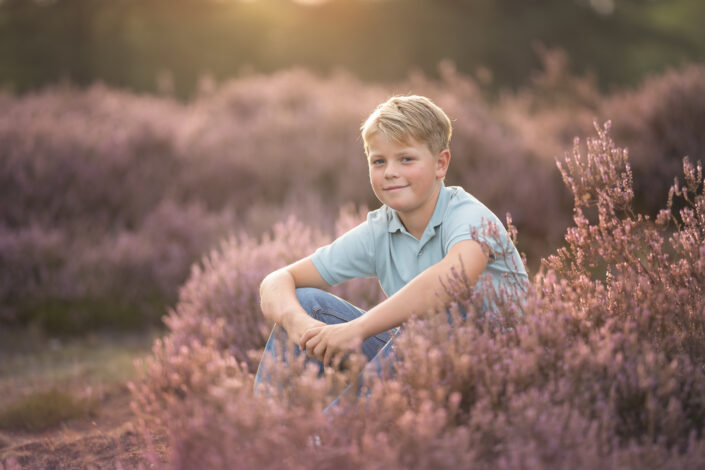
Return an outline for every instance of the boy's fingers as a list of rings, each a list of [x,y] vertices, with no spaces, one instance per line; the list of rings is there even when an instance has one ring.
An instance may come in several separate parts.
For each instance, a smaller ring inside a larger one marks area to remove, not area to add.
[[[299,346],[303,349],[305,349],[305,346],[307,342],[313,335],[311,331],[312,330],[306,330],[302,335],[299,342]]]
[[[299,342],[299,347],[302,349],[306,349],[306,343],[317,334],[320,329],[320,327],[315,327],[305,331],[301,338]]]
[[[316,338],[311,338],[305,345],[305,349],[308,355],[312,357],[316,356],[315,355],[315,349],[318,345],[321,342]]]
[[[304,342],[302,342],[301,349],[306,352],[309,356],[312,356],[314,347],[321,341],[319,339],[314,336],[310,338]]]
[[[318,359],[322,361],[323,361],[324,356],[326,351],[326,346],[323,342],[319,342],[312,350],[314,356]]]
[[[337,368],[340,362],[341,356],[341,351],[329,346],[326,351],[325,364]]]

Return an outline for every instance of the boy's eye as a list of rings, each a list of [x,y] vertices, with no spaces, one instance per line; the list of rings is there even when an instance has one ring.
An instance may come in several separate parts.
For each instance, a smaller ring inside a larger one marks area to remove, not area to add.
[[[412,157],[405,156],[401,158],[403,162],[408,162],[413,160],[413,158]]]
[[[385,160],[380,159],[376,159],[372,161],[372,164],[375,165],[379,165],[385,162],[383,161]]]

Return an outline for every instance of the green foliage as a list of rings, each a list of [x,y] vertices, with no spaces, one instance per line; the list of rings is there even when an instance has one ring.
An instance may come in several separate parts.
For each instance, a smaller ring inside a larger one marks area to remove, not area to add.
[[[148,326],[156,326],[160,324],[161,317],[166,311],[166,299],[158,296],[147,298],[142,302],[138,303],[127,302],[116,296],[108,298],[61,298],[31,299],[23,303],[19,308],[19,314],[18,323],[26,325],[34,325],[46,334],[63,336],[82,335],[89,331],[109,330],[128,331],[135,331]]]
[[[58,425],[65,421],[89,415],[94,415],[97,411],[97,403],[91,400],[84,400],[54,388],[49,390],[33,394],[28,396],[0,409],[0,428],[9,430],[18,431],[40,432]]]

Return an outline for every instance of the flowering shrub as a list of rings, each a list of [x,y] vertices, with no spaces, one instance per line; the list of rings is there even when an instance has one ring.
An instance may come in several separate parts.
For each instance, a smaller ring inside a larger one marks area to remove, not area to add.
[[[484,287],[468,288],[462,278],[452,277],[445,284],[468,315],[464,320],[454,307],[451,326],[445,313],[411,319],[396,341],[397,362],[395,379],[366,381],[369,396],[353,405],[346,401],[327,416],[321,410],[331,398],[328,386],[342,380],[341,373],[328,372],[320,379],[300,361],[292,363],[288,390],[257,398],[251,394],[252,375],[244,349],[257,346],[248,334],[222,333],[226,325],[206,331],[196,325],[221,315],[247,326],[257,312],[250,300],[242,310],[223,311],[213,288],[228,285],[244,299],[254,299],[257,282],[219,283],[226,265],[216,260],[270,260],[263,253],[285,253],[313,241],[314,234],[298,224],[277,228],[272,239],[229,246],[192,274],[170,323],[173,333],[155,346],[156,357],[145,370],[144,380],[134,385],[136,409],[146,418],[167,427],[171,441],[169,468],[190,468],[196,464],[214,468],[447,468],[452,467],[509,468],[702,468],[705,464],[705,374],[703,370],[705,321],[705,192],[702,165],[683,161],[684,182],[672,185],[666,208],[655,218],[633,212],[632,172],[626,151],[612,143],[607,124],[582,146],[576,141],[572,154],[559,164],[560,172],[573,197],[573,225],[566,231],[566,245],[545,260],[522,301],[495,293],[496,316],[480,315]],[[229,267],[247,273],[258,268],[246,261]],[[346,378],[350,381],[362,365],[357,364]]]
[[[705,137],[702,132],[696,131],[705,127],[705,68],[701,65],[692,65],[677,71],[671,70],[661,75],[645,81],[640,87],[617,94],[603,104],[602,116],[610,116],[614,124],[614,137],[627,144],[634,157],[633,162],[636,203],[654,216],[661,206],[663,197],[667,194],[671,181],[663,176],[675,174],[680,168],[682,157],[687,156],[694,160],[705,159]]]
[[[114,315],[117,322],[132,314],[132,328],[145,324],[144,314],[152,324],[163,314],[163,303],[174,297],[177,287],[183,282],[194,259],[225,234],[232,222],[231,213],[207,210],[197,201],[181,201],[167,197],[178,163],[173,157],[172,139],[179,106],[169,100],[135,96],[96,85],[85,91],[56,87],[35,95],[4,100],[0,123],[0,252],[3,268],[0,319],[7,321],[35,321],[51,307],[61,316],[59,328],[80,331],[89,325],[89,316],[103,316],[103,324],[108,323],[106,310],[125,305]]]
[[[695,160],[705,157],[705,142],[702,132],[696,131],[705,127],[705,67],[701,64],[694,64],[649,78],[635,88],[602,95],[596,87],[594,77],[571,75],[568,68],[569,59],[562,51],[545,49],[538,53],[545,67],[532,77],[532,84],[513,94],[505,93],[496,107],[496,111],[531,154],[542,160],[554,160],[575,136],[590,133],[594,119],[612,120],[614,137],[630,150],[630,159],[634,175],[635,207],[654,217],[661,208],[672,181],[671,177],[680,170],[682,157],[688,156]]]

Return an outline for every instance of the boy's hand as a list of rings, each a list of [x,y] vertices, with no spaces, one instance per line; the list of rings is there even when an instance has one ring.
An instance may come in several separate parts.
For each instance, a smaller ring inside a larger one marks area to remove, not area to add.
[[[326,324],[309,316],[303,310],[303,315],[298,315],[287,319],[282,326],[284,327],[291,341],[296,344],[300,344],[301,339],[306,331],[316,327],[325,326]]]
[[[299,344],[300,348],[305,351],[311,357],[315,357],[327,366],[341,359],[344,353],[360,346],[364,338],[356,322],[351,322],[332,325],[317,326],[306,331],[302,337]]]

